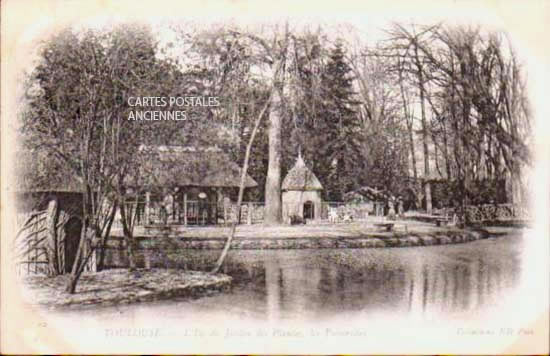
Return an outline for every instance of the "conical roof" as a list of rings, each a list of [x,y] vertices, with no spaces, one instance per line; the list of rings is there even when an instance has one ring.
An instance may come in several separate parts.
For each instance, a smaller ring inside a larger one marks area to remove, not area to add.
[[[296,190],[301,191],[322,190],[323,188],[320,182],[313,172],[308,168],[300,155],[293,167],[288,173],[283,181],[282,186],[282,190]]]

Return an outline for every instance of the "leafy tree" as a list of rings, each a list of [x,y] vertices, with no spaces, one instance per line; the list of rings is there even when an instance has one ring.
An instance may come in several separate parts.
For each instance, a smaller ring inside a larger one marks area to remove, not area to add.
[[[89,31],[76,33],[68,29],[56,35],[46,42],[40,54],[40,62],[29,79],[30,87],[27,109],[23,116],[22,136],[27,146],[44,149],[64,165],[70,167],[80,179],[84,192],[82,234],[67,288],[68,293],[74,293],[79,278],[97,247],[105,245],[117,206],[121,208],[122,221],[131,261],[133,241],[130,218],[125,209],[127,187],[141,156],[136,154],[139,146],[154,137],[165,137],[174,128],[166,125],[147,125],[127,120],[129,111],[135,109],[128,106],[127,101],[129,96],[149,96],[151,91],[158,89],[158,83],[170,83],[169,78],[176,78],[172,65],[156,59],[156,44],[148,30],[139,26],[123,26],[112,31],[104,33]],[[102,253],[97,264],[102,265]]]
[[[104,160],[96,160],[107,143],[97,135],[103,130],[107,114],[103,105],[103,95],[106,84],[106,56],[99,36],[90,32],[79,38],[69,30],[65,30],[46,44],[41,54],[41,61],[35,70],[31,79],[37,88],[29,98],[29,111],[23,116],[24,122],[23,130],[27,145],[43,149],[52,153],[58,159],[72,169],[81,179],[84,193],[83,200],[83,227],[78,249],[67,290],[74,294],[76,282],[84,269],[98,241],[108,234],[110,216],[115,207],[109,206],[109,192],[104,190],[105,183],[113,181],[114,175],[109,163]]]

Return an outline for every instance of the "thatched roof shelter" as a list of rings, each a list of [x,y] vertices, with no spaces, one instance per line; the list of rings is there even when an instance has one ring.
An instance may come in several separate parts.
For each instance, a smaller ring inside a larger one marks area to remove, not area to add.
[[[15,208],[20,212],[26,212],[46,209],[50,201],[55,198],[58,203],[58,209],[67,213],[71,216],[81,216],[82,212],[82,200],[84,191],[82,186],[80,177],[72,170],[64,164],[47,153],[47,151],[38,149],[39,150],[21,150],[15,153],[14,172],[14,180],[10,182],[8,189],[14,194],[14,198]]]
[[[282,189],[288,191],[292,190],[301,191],[310,191],[323,190],[323,186],[313,172],[306,166],[304,161],[300,154],[295,164],[292,168],[288,173],[283,181],[282,185]]]
[[[16,178],[14,183],[9,189],[18,192],[49,192],[72,193],[82,193],[83,191],[81,180],[70,168],[54,159],[45,152],[38,150],[26,151],[20,151],[15,154],[15,174]]]
[[[178,146],[141,146],[140,151],[144,157],[138,182],[141,187],[165,186],[186,186],[209,187],[240,187],[241,169],[227,154],[217,147],[202,148]],[[250,188],[259,185],[247,174],[245,182],[245,188]]]

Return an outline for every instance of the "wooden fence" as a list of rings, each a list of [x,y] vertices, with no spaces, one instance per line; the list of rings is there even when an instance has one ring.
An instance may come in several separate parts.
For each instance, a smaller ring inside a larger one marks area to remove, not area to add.
[[[185,209],[176,203],[170,211],[163,210],[160,204],[153,204],[149,207],[148,214],[145,214],[145,206],[143,202],[138,208],[137,225],[152,225],[159,224],[178,225],[193,225],[226,224],[239,219],[239,223],[247,223],[251,224],[263,222],[264,216],[264,202],[244,202],[241,206],[241,210],[239,215],[236,204],[227,205],[187,200]],[[119,214],[113,223],[115,228],[122,228]],[[127,210],[135,208],[135,203],[127,203]],[[148,215],[148,221],[144,221]],[[165,212],[167,216],[164,216]]]
[[[52,275],[64,273],[67,269],[65,248],[66,236],[65,226],[70,219],[70,215],[62,210],[57,213],[54,206],[52,211],[48,210],[20,213],[16,215],[17,232],[12,245],[17,275],[40,274],[48,274]],[[57,221],[52,218],[56,213]]]

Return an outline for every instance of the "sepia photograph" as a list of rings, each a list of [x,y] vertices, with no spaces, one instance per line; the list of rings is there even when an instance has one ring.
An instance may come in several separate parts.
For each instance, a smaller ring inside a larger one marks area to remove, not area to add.
[[[411,353],[544,354],[549,352],[549,285],[550,279],[548,94],[550,90],[550,48],[545,35],[550,29],[550,1],[371,1],[361,2],[143,1],[3,1],[1,28],[1,257],[0,352],[5,353],[131,353],[382,354]]]

